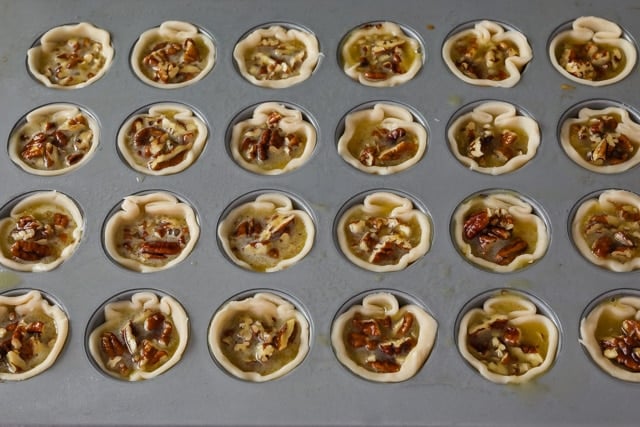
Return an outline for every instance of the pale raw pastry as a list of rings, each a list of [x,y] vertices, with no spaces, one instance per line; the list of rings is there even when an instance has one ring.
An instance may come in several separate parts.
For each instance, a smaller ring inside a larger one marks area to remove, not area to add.
[[[168,296],[160,297],[154,293],[145,291],[133,294],[130,299],[111,302],[104,306],[104,322],[95,328],[91,333],[88,340],[89,351],[95,362],[105,373],[116,378],[129,381],[137,381],[151,379],[167,371],[180,360],[188,342],[189,326],[188,317],[182,306],[174,299]]]
[[[639,148],[640,144],[640,125],[631,119],[627,110],[619,107],[609,107],[599,110],[583,108],[578,112],[578,117],[565,120],[562,125],[560,135],[561,145],[569,157],[580,166],[592,171],[602,173],[617,173],[625,171],[636,165],[640,162]]]
[[[505,102],[492,101],[482,103],[469,112],[458,117],[450,126],[447,133],[448,140],[453,153],[459,161],[470,169],[483,173],[494,175],[499,175],[511,172],[521,167],[534,157],[540,143],[540,132],[537,122],[529,117],[518,114],[514,105]]]
[[[271,88],[283,88],[292,86],[309,78],[317,65],[320,55],[318,42],[315,36],[309,32],[298,29],[275,25],[267,28],[261,28],[252,32],[235,46],[233,56],[240,72],[243,77],[256,86]]]
[[[302,259],[311,249],[314,241],[315,227],[312,219],[308,213],[303,210],[295,209],[291,200],[286,195],[278,193],[266,193],[257,196],[255,200],[240,205],[231,210],[218,226],[218,236],[226,254],[235,264],[246,269],[262,272],[274,272],[290,267]]]
[[[139,172],[151,175],[169,175],[183,171],[196,161],[203,150],[207,140],[208,132],[206,124],[190,109],[182,104],[168,103],[155,104],[149,108],[147,113],[136,114],[130,117],[121,127],[117,137],[118,149],[130,167]]]
[[[195,26],[187,22],[177,21],[165,21],[159,26],[146,31],[141,34],[131,53],[131,65],[136,75],[144,82],[154,87],[170,89],[183,87],[194,83],[202,79],[214,66],[216,55],[214,43],[208,35],[204,34]]]
[[[345,129],[338,142],[338,152],[346,162],[358,169],[368,173],[383,175],[392,174],[405,170],[418,162],[425,153],[427,146],[427,133],[424,127],[416,121],[410,111],[400,106],[389,104],[377,103],[372,108],[356,111],[348,114],[345,119]]]
[[[50,104],[34,110],[28,113],[23,124],[12,132],[9,142],[9,155],[13,162],[26,171],[35,175],[50,176],[65,174],[74,170],[89,160],[98,146],[100,133],[98,124],[93,117],[72,104]]]
[[[114,54],[114,50],[111,44],[110,34],[106,31],[95,27],[88,23],[84,22],[73,25],[67,25],[56,27],[46,32],[41,38],[39,44],[29,49],[27,53],[27,60],[29,69],[33,76],[48,87],[63,89],[75,89],[84,87],[91,84],[102,77],[111,65]]]
[[[51,367],[63,349],[68,333],[68,318],[62,309],[44,299],[40,292],[32,290],[21,295],[11,296],[0,295],[0,381],[17,381],[27,379],[39,374]]]
[[[453,216],[454,228],[454,240],[460,252],[471,262],[490,271],[501,273],[514,271],[525,267],[539,260],[545,253],[549,244],[549,237],[546,225],[530,204],[513,194],[507,193],[493,193],[473,197],[458,206]]]
[[[625,78],[635,66],[637,54],[634,44],[622,37],[622,29],[615,23],[595,16],[582,16],[573,21],[571,30],[561,32],[549,43],[549,53],[552,64],[562,75],[575,82],[591,86],[603,86],[617,82]]]
[[[521,72],[524,67],[533,57],[533,53],[526,37],[521,33],[515,30],[505,30],[501,25],[495,22],[485,20],[477,23],[472,28],[461,31],[453,35],[445,41],[442,50],[443,59],[453,74],[465,82],[473,85],[511,88],[518,83],[521,77]]]
[[[573,240],[580,253],[589,261],[598,266],[617,272],[627,272],[640,268],[640,196],[632,192],[621,190],[606,190],[596,198],[589,199],[579,206],[572,221],[571,232]]]
[[[427,215],[418,209],[415,209],[411,200],[389,192],[376,192],[366,196],[362,204],[357,204],[346,210],[339,220],[336,231],[340,248],[346,257],[357,266],[375,272],[386,272],[402,270],[426,254],[430,248],[432,231],[430,221]]]
[[[67,195],[54,191],[34,192],[20,201],[12,208],[9,216],[0,220],[0,263],[9,268],[20,271],[44,272],[52,270],[71,257],[79,245],[84,229],[84,219],[77,205]]]
[[[580,326],[580,341],[590,355],[594,362],[608,374],[619,379],[632,382],[640,382],[640,325],[640,300],[639,296],[621,295],[619,297],[607,299],[596,306],[587,316],[582,319]]]
[[[267,292],[261,292],[245,299],[228,302],[216,313],[211,322],[208,333],[209,348],[220,365],[235,377],[248,381],[262,382],[279,378],[290,372],[304,360],[310,348],[310,326],[306,318],[294,305],[277,295]]]
[[[303,118],[301,111],[273,102],[267,102],[256,107],[251,118],[236,123],[233,127],[230,144],[230,148],[233,158],[239,165],[248,170],[262,175],[276,175],[285,173],[296,169],[308,161],[316,145],[316,131],[313,125]]]
[[[350,32],[342,44],[341,55],[343,70],[348,76],[366,86],[379,87],[391,87],[405,83],[413,78],[422,67],[424,60],[421,44],[415,39],[407,35],[399,25],[391,22],[379,22],[361,26]]]
[[[379,382],[397,382],[404,381],[414,376],[426,361],[434,345],[437,329],[437,323],[434,318],[417,305],[411,304],[400,306],[396,297],[389,293],[381,292],[367,295],[362,301],[362,305],[355,305],[337,317],[332,326],[331,341],[338,360],[353,373],[368,380]]]
[[[527,382],[549,370],[555,359],[559,340],[559,334],[555,323],[546,316],[537,313],[537,307],[527,298],[510,292],[502,292],[484,301],[482,308],[474,308],[464,314],[460,322],[458,333],[458,347],[463,358],[475,368],[487,380],[500,384],[519,384]]]
[[[144,273],[160,271],[173,267],[185,259],[192,251],[199,237],[200,229],[196,215],[192,207],[166,192],[156,192],[142,195],[125,196],[120,209],[108,219],[104,228],[104,244],[108,254],[117,263],[128,269]]]

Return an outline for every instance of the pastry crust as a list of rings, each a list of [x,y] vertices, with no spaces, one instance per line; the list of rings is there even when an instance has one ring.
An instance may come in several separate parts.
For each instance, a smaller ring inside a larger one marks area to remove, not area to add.
[[[337,358],[344,366],[357,375],[368,380],[379,382],[397,382],[404,381],[414,376],[427,360],[435,342],[437,330],[437,323],[434,318],[417,305],[411,304],[400,306],[396,297],[389,293],[381,292],[367,295],[362,301],[361,305],[355,305],[337,317],[332,326],[331,341]],[[356,343],[360,339],[378,343],[378,349],[369,351],[366,343]],[[366,332],[352,331],[354,323],[361,322]],[[389,336],[383,337],[378,329],[388,329]],[[376,331],[367,330],[373,323]],[[359,362],[358,357],[366,359],[366,363]],[[390,323],[385,327],[379,327],[384,322]],[[358,349],[365,354],[356,356]],[[389,342],[377,342],[388,338]]]
[[[598,110],[583,107],[579,112],[577,118],[572,118],[563,122],[560,134],[560,140],[562,147],[570,158],[579,165],[588,170],[596,172],[610,174],[624,172],[640,163],[640,125],[631,119],[627,110],[617,107],[609,107]]]
[[[131,381],[137,381],[151,379],[167,371],[180,360],[188,342],[189,328],[188,316],[181,305],[174,298],[167,296],[160,297],[153,292],[137,292],[129,299],[109,303],[104,306],[104,322],[91,332],[88,343],[90,353],[97,365],[107,374],[116,378]],[[113,336],[118,340],[123,352],[113,349]],[[119,362],[123,362],[128,369],[126,371]],[[111,341],[107,341],[106,337],[111,337]]]
[[[236,265],[246,269],[268,273],[282,270],[293,265],[302,259],[312,248],[315,235],[315,227],[312,219],[304,210],[294,209],[291,199],[281,193],[265,193],[256,197],[255,201],[245,203],[231,210],[218,226],[218,236],[226,254]]]
[[[252,172],[264,175],[277,175],[289,172],[298,168],[308,161],[312,154],[316,145],[316,129],[303,118],[301,111],[273,102],[267,102],[256,107],[251,118],[237,123],[233,127],[230,144],[230,150],[235,161],[242,167]]]
[[[520,168],[535,156],[540,143],[540,132],[537,122],[529,117],[517,114],[516,108],[511,104],[503,102],[492,101],[480,104],[471,111],[457,118],[450,126],[447,133],[449,144],[456,158],[464,165],[472,170],[491,175],[499,175],[511,172]]]
[[[419,42],[406,34],[400,26],[391,22],[379,22],[361,26],[351,31],[343,43],[341,50],[341,57],[344,72],[353,79],[366,86],[379,87],[391,87],[405,83],[413,78],[422,67],[424,60],[421,46]],[[388,67],[383,64],[390,63]]]
[[[474,308],[467,312],[461,319],[458,332],[458,347],[463,358],[475,368],[487,380],[500,384],[519,384],[527,382],[549,370],[555,359],[559,340],[559,335],[555,323],[544,315],[538,314],[536,306],[530,301],[522,296],[505,291],[486,300],[481,308]]]
[[[181,104],[169,103],[162,103],[151,106],[147,113],[137,114],[130,117],[121,127],[117,137],[118,149],[130,167],[139,172],[150,175],[169,175],[181,172],[193,164],[202,152],[207,141],[208,133],[207,126],[192,110]]]
[[[626,190],[606,190],[596,198],[589,199],[580,205],[576,212],[572,221],[571,232],[573,240],[579,252],[589,261],[596,265],[615,272],[628,272],[640,268],[640,252],[637,248],[640,244],[640,239],[635,236],[640,228],[640,196]]]
[[[379,272],[386,272],[402,270],[426,254],[431,246],[431,226],[429,218],[421,211],[413,208],[413,203],[408,199],[389,192],[376,192],[366,196],[363,203],[355,205],[344,212],[337,225],[337,237],[340,248],[349,261],[360,267],[370,271]]]
[[[585,317],[581,320],[580,329],[580,342],[588,352],[594,362],[609,375],[625,381],[640,382],[640,372],[637,368],[639,364],[635,363],[636,371],[628,370],[623,364],[627,358],[622,355],[615,349],[613,354],[607,354],[607,348],[604,344],[608,341],[612,341],[613,336],[623,337],[623,322],[627,321],[636,326],[640,320],[640,298],[636,296],[626,295],[605,300],[599,304]],[[640,337],[636,331],[628,334],[635,343],[637,349]],[[623,356],[619,362],[615,359]],[[629,361],[633,364],[633,358]]]
[[[211,322],[208,333],[209,347],[215,358],[231,375],[244,380],[256,382],[263,382],[279,378],[290,372],[304,360],[310,348],[310,328],[307,319],[293,304],[274,294],[267,292],[260,292],[246,299],[228,302],[216,313]],[[250,328],[255,333],[244,334],[242,328]],[[243,355],[249,358],[239,362]]]
[[[446,40],[442,49],[443,58],[452,73],[466,83],[481,86],[503,87],[507,88],[515,86],[521,78],[521,72],[524,67],[533,57],[533,53],[526,37],[520,32],[513,30],[506,30],[499,24],[492,21],[484,20],[475,24],[473,28],[461,31]],[[467,44],[472,44],[468,48]]]
[[[48,87],[60,89],[75,89],[84,87],[93,83],[104,75],[112,63],[114,52],[111,42],[110,35],[107,31],[95,27],[91,24],[85,22],[73,25],[67,25],[56,27],[46,32],[40,39],[40,44],[29,49],[27,53],[28,68],[34,77]]]
[[[406,109],[396,105],[377,103],[372,108],[356,111],[348,114],[345,119],[345,129],[338,142],[338,152],[346,162],[358,169],[368,173],[383,175],[393,174],[407,169],[417,163],[423,156],[427,147],[427,132],[421,124],[415,121],[411,112]]]
[[[254,31],[235,45],[233,55],[241,75],[251,83],[257,86],[271,88],[283,88],[295,85],[309,78],[317,65],[320,55],[317,38],[309,32],[293,28],[285,28],[278,25],[274,25],[267,28],[261,28]]]
[[[572,29],[560,33],[549,43],[549,55],[553,66],[565,77],[575,82],[590,86],[602,86],[615,83],[625,78],[632,70],[636,64],[637,53],[633,44],[622,37],[622,29],[615,23],[595,16],[584,16],[576,19],[572,24]],[[614,69],[613,76],[607,76],[610,67]],[[572,46],[578,47],[579,55]],[[572,59],[577,55],[578,59]]]
[[[195,213],[189,205],[180,201],[174,196],[165,192],[156,192],[138,196],[134,195],[125,197],[119,210],[108,219],[104,228],[104,244],[108,254],[117,263],[128,269],[143,273],[160,271],[173,267],[185,259],[192,251],[199,237],[200,229]]]
[[[37,175],[46,176],[55,176],[68,173],[78,168],[88,161],[96,150],[100,137],[100,130],[98,124],[94,118],[74,105],[59,103],[44,106],[36,109],[27,114],[24,124],[12,132],[9,142],[9,155],[12,161],[27,172]]]
[[[20,295],[14,296],[0,295],[0,330],[4,331],[3,340],[10,340],[10,350],[3,353],[0,359],[0,381],[18,381],[30,378],[43,372],[52,366],[63,349],[68,333],[68,317],[60,307],[50,303],[42,297],[40,292],[33,290]],[[22,344],[19,349],[13,345],[14,337]],[[7,331],[10,325],[14,326],[13,333]],[[24,369],[14,366],[24,364]],[[30,352],[24,351],[30,346]]]
[[[13,207],[9,216],[0,220],[0,238],[3,243],[0,246],[0,263],[9,268],[20,271],[40,272],[49,271],[57,267],[73,255],[79,244],[84,230],[84,220],[78,206],[70,198],[63,194],[55,191],[35,192],[24,198]]]
[[[475,196],[458,206],[453,216],[454,228],[454,240],[459,250],[469,261],[487,270],[499,273],[511,272],[525,267],[539,260],[546,252],[549,242],[548,231],[544,222],[533,210],[532,206],[515,195],[507,193],[494,193],[486,195]]]
[[[198,82],[210,72],[214,65],[216,58],[216,51],[214,43],[209,36],[203,33],[195,26],[187,22],[177,21],[165,21],[160,26],[148,30],[142,33],[133,48],[130,59],[132,68],[137,77],[145,83],[158,88],[171,89],[184,87]]]

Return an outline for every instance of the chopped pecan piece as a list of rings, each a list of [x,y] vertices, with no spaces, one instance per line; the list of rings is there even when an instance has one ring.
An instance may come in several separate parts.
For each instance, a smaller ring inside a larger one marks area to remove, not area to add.
[[[109,359],[113,359],[118,356],[122,356],[126,352],[126,348],[113,332],[107,332],[102,335],[101,341],[102,349],[107,355]]]
[[[164,257],[179,254],[181,250],[181,246],[179,242],[165,241],[149,241],[141,244],[140,248],[140,252],[147,255],[155,257]]]
[[[640,321],[632,319],[625,319],[621,324],[621,335],[603,338],[599,343],[604,356],[624,368],[632,372],[640,372]]]
[[[484,230],[489,224],[490,218],[489,212],[486,209],[481,211],[474,213],[466,220],[463,227],[465,238],[471,240]]]
[[[525,252],[528,246],[527,242],[523,240],[518,238],[512,243],[500,249],[497,253],[495,258],[497,262],[501,265],[506,265],[513,261],[516,257]]]
[[[366,364],[370,367],[376,372],[383,373],[393,373],[397,372],[401,369],[400,365],[392,361],[371,361]]]
[[[43,259],[51,254],[51,249],[48,245],[42,244],[29,240],[20,240],[13,243],[10,249],[12,256],[27,261],[37,261]]]

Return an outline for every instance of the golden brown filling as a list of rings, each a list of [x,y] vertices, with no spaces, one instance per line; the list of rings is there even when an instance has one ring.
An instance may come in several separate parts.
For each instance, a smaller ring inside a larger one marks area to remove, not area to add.
[[[640,255],[638,248],[640,244],[640,213],[637,207],[618,203],[612,210],[606,211],[596,205],[588,211],[583,219],[581,228],[583,235],[593,254],[599,258],[616,260],[620,262],[626,262]]]
[[[171,357],[177,347],[180,337],[174,331],[174,326],[170,319],[160,312],[151,310],[145,310],[140,313],[132,313],[127,317],[122,319],[122,323],[112,331],[102,332],[100,339],[101,357],[107,369],[118,374],[123,377],[128,377],[133,371],[144,371],[149,372],[155,370]]]
[[[271,317],[267,318],[249,313],[242,313],[235,316],[224,329],[221,340],[221,348],[226,357],[238,368],[246,372],[255,372],[261,375],[268,375],[277,371],[296,357],[300,347],[300,335],[299,328],[295,319],[282,320]]]
[[[263,37],[258,45],[247,50],[244,55],[247,70],[249,74],[259,80],[282,80],[299,75],[301,66],[307,57],[307,52],[305,44],[298,40],[281,41],[274,37]]]
[[[345,233],[352,252],[356,256],[372,264],[381,265],[396,265],[400,259],[420,243],[420,227],[414,219],[406,222],[392,217],[386,217],[367,216],[352,219],[347,222]]]
[[[501,167],[514,157],[526,154],[528,150],[528,135],[520,130],[505,128],[488,124],[480,124],[470,120],[459,130],[455,136],[459,153],[476,161],[482,167]]]
[[[386,80],[394,76],[406,73],[415,62],[419,60],[420,50],[409,43],[406,36],[389,34],[371,34],[360,37],[348,50],[347,66],[358,64],[356,70],[363,75],[365,79],[373,81],[381,81]],[[381,29],[383,24],[375,24],[362,27],[362,29],[375,28]]]
[[[49,354],[58,336],[54,320],[39,310],[20,315],[11,309],[6,317],[0,320],[0,372],[7,373],[20,373],[30,370],[42,362]]]
[[[412,133],[407,131],[401,127],[390,130],[372,123],[365,123],[356,133],[354,138],[348,144],[348,148],[353,157],[358,159],[364,165],[368,167],[374,166],[381,167],[385,167],[399,165],[415,156],[419,148],[417,137]]]
[[[372,318],[363,316],[357,313],[345,329],[343,335],[349,355],[353,360],[366,369],[378,373],[391,373],[398,372],[407,356],[417,344],[419,332],[419,326],[412,313],[407,312],[395,319],[389,316],[381,318]]]
[[[39,131],[31,132],[26,130],[19,135],[20,147],[20,158],[27,164],[33,168],[43,170],[57,170],[72,166],[80,162],[91,148],[94,135],[88,124],[87,118],[81,113],[60,122],[45,120],[41,123]]]
[[[137,118],[131,125],[125,137],[131,154],[137,164],[144,166],[153,171],[161,170],[181,163],[193,145],[198,136],[198,130],[196,125],[190,121],[185,122],[175,118],[173,113],[165,112],[161,115],[147,115]]]
[[[70,215],[65,211],[60,212],[49,210],[42,212],[26,212],[22,213],[8,237],[7,245],[10,253],[8,257],[20,262],[45,262],[59,258],[64,248],[75,242],[72,235],[77,225]]]
[[[127,224],[118,230],[118,234],[115,238],[119,255],[139,262],[144,265],[155,266],[162,266],[179,257],[185,247],[190,240],[190,232],[186,221],[182,218],[171,217],[164,215],[153,216],[148,215],[136,223]]]
[[[300,157],[303,153],[307,142],[304,133],[286,133],[280,128],[279,123],[282,117],[278,112],[274,111],[269,114],[266,121],[261,125],[248,128],[243,135],[239,151],[245,161],[256,164],[267,170],[280,169],[286,166],[292,159]]]
[[[562,43],[559,43],[555,53],[559,64],[569,73],[578,78],[591,81],[601,81],[610,79],[616,76],[625,68],[626,62],[626,58],[622,50],[617,47],[603,44],[597,44],[591,41],[584,43],[574,41],[569,39]]]
[[[150,79],[156,82],[167,84],[183,83],[191,80],[200,74],[206,65],[207,55],[200,53],[208,51],[204,44],[199,44],[190,37],[183,41],[158,40],[151,46],[145,50],[145,55],[142,60],[141,67],[144,74]]]
[[[480,43],[475,35],[469,35],[456,41],[451,52],[451,59],[458,69],[466,76],[472,79],[479,79],[497,81],[505,80],[509,75],[505,67],[505,61],[507,58],[519,55],[519,51],[516,45],[510,41],[506,41],[497,42],[491,41],[484,43]]]
[[[638,148],[639,141],[633,141],[624,134],[617,132],[617,128],[621,120],[618,115],[613,114],[609,115],[600,115],[592,117],[585,123],[578,123],[571,125],[569,137],[572,147],[586,160],[595,165],[602,166],[615,165],[626,161],[634,155]]]
[[[228,238],[231,248],[235,255],[256,270],[263,271],[278,264],[283,260],[291,258],[298,254],[306,242],[307,234],[302,221],[296,218],[295,214],[282,214],[276,213],[267,217],[255,215],[250,212],[236,219],[233,234]]]
[[[59,42],[51,52],[44,55],[40,65],[41,71],[52,83],[63,86],[70,86],[79,84],[87,81],[95,76],[105,65],[106,60],[102,52],[102,44],[85,37],[71,38],[65,41]]]
[[[527,253],[530,245],[514,218],[506,209],[498,209],[484,208],[479,210],[475,210],[466,215],[463,227],[464,239],[470,246],[474,255],[499,265],[509,265],[517,256]]]
[[[502,375],[521,375],[543,363],[544,359],[538,346],[527,341],[521,329],[511,323],[505,315],[496,315],[485,322],[469,329],[467,336],[467,347],[474,356],[488,367],[490,371]]]
[[[604,356],[615,364],[631,372],[640,372],[640,321],[632,319],[627,319],[619,323],[615,329],[608,331],[611,334],[599,339],[599,344]]]

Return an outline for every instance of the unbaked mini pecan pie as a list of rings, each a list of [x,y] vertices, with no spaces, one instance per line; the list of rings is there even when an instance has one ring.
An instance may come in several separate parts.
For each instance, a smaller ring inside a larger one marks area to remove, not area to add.
[[[15,381],[27,379],[39,374],[51,367],[63,349],[68,333],[68,317],[61,308],[45,299],[40,292],[32,290],[21,294],[11,295],[0,295],[0,380],[7,381]]]
[[[84,220],[76,203],[64,194],[54,191],[39,191],[26,196],[13,206],[8,216],[0,220],[0,263],[6,267],[20,271],[28,271],[39,272],[53,270],[73,255],[79,244],[84,230]]]
[[[129,196],[125,197],[119,210],[107,219],[104,229],[103,241],[107,252],[114,261],[126,268],[143,273],[159,271],[175,266],[186,258],[192,251],[199,237],[200,229],[196,215],[191,206],[178,200],[175,196],[166,192],[155,192],[146,194]]]
[[[305,315],[290,302],[282,297],[270,292],[260,292],[246,298],[228,302],[217,311],[210,324],[208,335],[209,348],[219,364],[232,375],[241,379],[256,382],[262,382],[279,378],[296,368],[305,359],[310,347],[310,325]]]
[[[79,24],[59,26],[47,31],[41,38],[38,44],[28,50],[27,55],[28,68],[34,77],[48,87],[63,89],[72,89],[81,88],[93,83],[104,75],[112,63],[114,52],[111,42],[110,34],[105,30],[97,28],[91,24],[84,22]]]
[[[434,345],[437,329],[437,321],[418,305],[412,304],[401,305],[395,296],[387,292],[377,292],[365,296],[360,304],[353,306],[338,316],[333,322],[331,336],[332,345],[339,361],[352,372],[368,380],[379,382],[397,382],[406,380],[414,376],[426,361]]]
[[[96,326],[88,337],[89,352],[100,369],[110,376],[127,381],[137,381],[151,379],[165,372],[179,362],[186,347],[189,333],[188,318],[182,306],[171,296],[161,296],[149,291],[141,291],[133,294],[130,298],[107,303],[103,308],[104,322]]]

